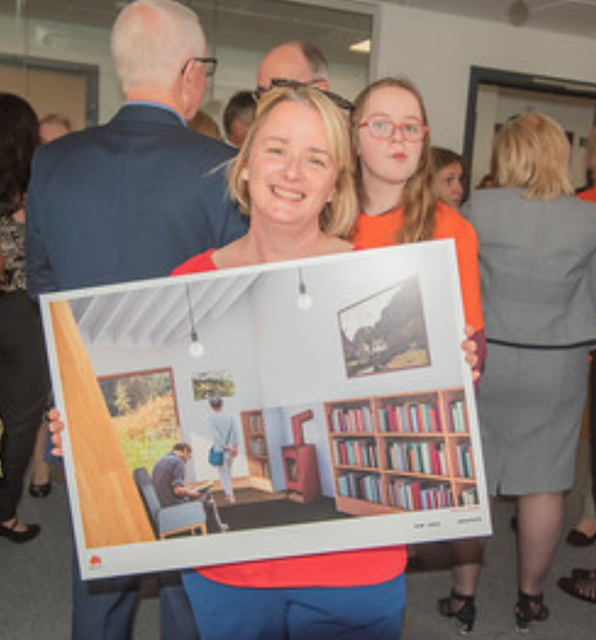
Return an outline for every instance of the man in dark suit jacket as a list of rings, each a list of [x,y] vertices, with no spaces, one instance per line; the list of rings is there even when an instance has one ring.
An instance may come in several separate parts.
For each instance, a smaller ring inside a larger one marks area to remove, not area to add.
[[[245,233],[245,224],[227,197],[224,165],[234,153],[225,145],[187,130],[185,123],[198,111],[205,86],[206,71],[213,62],[205,58],[206,46],[204,35],[194,12],[172,0],[138,0],[122,10],[112,30],[112,53],[126,102],[109,124],[70,135],[39,149],[35,159],[27,204],[27,267],[30,294],[168,275],[173,268],[194,254],[229,242]],[[138,596],[139,577],[83,583],[75,568],[74,587],[73,640],[129,640]],[[199,636],[176,573],[161,577],[162,639],[196,640]]]

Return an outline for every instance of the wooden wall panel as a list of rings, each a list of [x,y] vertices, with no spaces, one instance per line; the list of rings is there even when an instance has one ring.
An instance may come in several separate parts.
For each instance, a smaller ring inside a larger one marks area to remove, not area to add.
[[[145,510],[119,442],[106,405],[82,339],[67,301],[51,302],[51,314],[57,355],[59,360],[62,389],[67,412],[73,458],[86,543],[91,548],[147,541],[155,539]]]

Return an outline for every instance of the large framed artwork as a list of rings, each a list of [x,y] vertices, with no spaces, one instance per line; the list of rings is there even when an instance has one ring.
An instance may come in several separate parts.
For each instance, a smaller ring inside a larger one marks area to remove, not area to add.
[[[491,534],[472,376],[461,348],[464,326],[453,241],[427,243],[46,295],[42,297],[42,311],[57,404],[65,422],[65,466],[81,573],[88,579],[204,565]],[[178,499],[163,478],[164,465],[176,465],[188,490],[188,499]],[[213,452],[224,445],[234,452],[227,477]]]
[[[414,367],[430,365],[430,361],[422,300],[416,276],[412,277],[341,310],[338,314],[347,375],[352,377],[376,373],[384,373]]]

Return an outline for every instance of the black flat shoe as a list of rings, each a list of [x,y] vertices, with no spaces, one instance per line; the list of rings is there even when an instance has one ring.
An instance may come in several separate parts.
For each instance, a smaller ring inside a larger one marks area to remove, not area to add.
[[[25,543],[35,538],[40,532],[40,527],[36,524],[27,525],[25,531],[19,531],[14,528],[20,523],[17,517],[11,526],[6,526],[0,523],[0,536],[6,538],[12,542],[17,543]]]
[[[567,543],[573,546],[580,547],[584,547],[592,545],[596,542],[596,534],[589,536],[583,532],[576,529],[571,529],[566,539]]]
[[[29,492],[32,497],[39,498],[43,498],[48,496],[51,493],[52,485],[51,481],[43,484],[34,484],[32,482],[29,486]]]

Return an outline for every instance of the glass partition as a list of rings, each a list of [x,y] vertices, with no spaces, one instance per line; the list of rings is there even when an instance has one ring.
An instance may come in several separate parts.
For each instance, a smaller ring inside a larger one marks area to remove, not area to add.
[[[30,101],[41,118],[49,113],[63,114],[71,120],[75,129],[107,121],[117,110],[121,101],[119,86],[112,67],[109,50],[109,30],[119,10],[127,3],[116,0],[0,0],[0,91],[16,92]],[[257,66],[266,50],[286,40],[304,40],[316,44],[329,59],[332,90],[352,99],[367,82],[369,75],[369,54],[351,51],[349,47],[371,38],[374,8],[347,1],[329,0],[325,3],[297,2],[282,0],[186,0],[185,4],[198,13],[207,36],[210,54],[220,58],[217,73],[207,90],[202,108],[219,122],[227,100],[237,91],[255,89]]]

